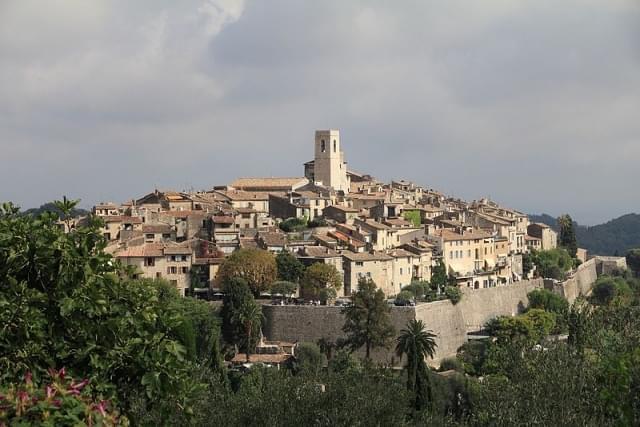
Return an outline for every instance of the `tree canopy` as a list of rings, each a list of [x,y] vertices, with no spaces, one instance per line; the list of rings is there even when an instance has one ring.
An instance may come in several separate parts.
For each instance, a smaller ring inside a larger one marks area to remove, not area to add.
[[[303,294],[306,299],[318,299],[324,302],[332,298],[336,298],[337,290],[341,289],[342,285],[342,277],[334,265],[322,263],[314,263],[305,270],[301,283]]]
[[[343,344],[353,352],[365,346],[365,357],[369,360],[371,350],[378,347],[388,347],[395,331],[390,319],[390,308],[386,303],[383,291],[377,288],[375,283],[370,279],[360,279],[357,291],[352,296],[352,305],[348,306],[343,309],[345,316],[345,322],[343,329],[347,336]]]
[[[247,248],[249,249],[239,249],[226,258],[219,268],[217,279],[218,283],[224,286],[224,283],[234,278],[242,278],[246,281],[256,298],[260,293],[268,290],[277,277],[277,266],[275,258],[272,254],[264,250]]]

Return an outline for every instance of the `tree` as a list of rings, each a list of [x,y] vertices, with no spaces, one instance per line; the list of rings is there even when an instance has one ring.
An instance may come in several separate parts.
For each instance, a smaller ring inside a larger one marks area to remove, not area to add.
[[[565,273],[573,267],[574,263],[568,251],[564,248],[556,248],[550,250],[538,251],[533,254],[533,258],[536,265],[538,274],[545,278],[551,278],[559,280],[564,279]]]
[[[420,212],[416,210],[406,210],[404,211],[403,212],[403,216],[406,220],[411,222],[414,227],[419,228],[421,227],[421,219]]]
[[[318,340],[317,344],[321,351],[325,356],[328,361],[331,361],[333,357],[333,352],[337,347],[336,342],[331,340],[328,338],[323,337]]]
[[[631,270],[635,273],[636,277],[640,277],[640,248],[639,248],[629,250],[626,256],[626,260],[627,264]]]
[[[414,300],[422,299],[425,295],[425,294],[429,289],[429,283],[425,281],[414,280],[408,285],[402,288],[402,290],[410,292],[413,296]]]
[[[325,362],[325,358],[318,345],[313,343],[303,342],[298,344],[295,350],[295,360],[296,358],[295,368],[297,372],[317,376],[320,372]]]
[[[432,392],[428,374],[429,370],[426,365],[425,358],[433,358],[437,345],[435,341],[435,335],[430,331],[425,330],[425,326],[422,320],[413,319],[407,324],[406,328],[402,330],[396,341],[397,342],[395,350],[398,357],[407,356],[407,363],[406,367],[407,375],[407,389],[413,393],[414,399],[412,407],[416,410],[424,409],[432,400]]]
[[[546,289],[537,289],[528,293],[527,295],[529,302],[528,308],[533,309],[541,309],[561,315],[565,314],[568,310],[568,301],[564,298]]]
[[[276,257],[277,271],[279,280],[297,283],[299,282],[304,272],[304,265],[292,254],[288,251],[281,251]]]
[[[448,284],[449,280],[447,273],[446,267],[442,258],[440,258],[432,270],[431,280],[430,282],[432,289],[439,293],[443,291],[445,286]]]
[[[525,278],[528,277],[529,273],[533,270],[534,266],[533,254],[529,253],[524,253],[522,256],[523,274]]]
[[[324,302],[336,296],[338,291],[342,286],[342,277],[333,264],[315,263],[306,269],[301,282],[301,288],[306,299],[319,299]]]
[[[268,290],[277,277],[277,267],[275,259],[273,255],[266,251],[258,249],[240,249],[224,260],[220,267],[217,278],[218,283],[223,286],[225,282],[237,277],[244,278],[255,296],[258,297],[261,292]]]
[[[577,242],[574,228],[574,224],[572,219],[570,215],[566,214],[561,216],[556,220],[560,228],[559,241],[559,245],[567,250],[569,254],[572,258],[575,258],[577,253]]]
[[[390,309],[385,300],[385,296],[382,290],[376,288],[376,284],[370,279],[360,279],[358,286],[358,291],[351,296],[353,304],[344,308],[345,323],[342,329],[347,335],[343,345],[353,351],[357,350],[364,346],[366,359],[370,359],[371,350],[378,347],[387,347],[394,333],[390,318]]]
[[[259,330],[263,316],[261,307],[254,303],[255,304],[243,304],[234,314],[233,320],[238,324],[242,325],[244,332],[243,341],[247,364],[250,361],[250,355],[255,347],[257,341],[255,332]]]
[[[286,232],[298,232],[303,230],[307,228],[307,218],[289,218],[280,223],[279,226],[280,229]]]
[[[459,288],[458,286],[446,286],[444,292],[447,297],[454,305],[458,303],[462,298],[462,293]]]
[[[246,328],[243,322],[239,320],[239,313],[243,310],[248,310],[244,307],[252,307],[256,305],[254,298],[248,285],[244,279],[238,277],[230,280],[226,284],[223,289],[225,293],[221,312],[222,322],[222,330],[223,338],[228,344],[242,346],[245,341]],[[259,329],[253,328],[255,334]]]
[[[295,283],[287,281],[277,281],[272,284],[271,290],[271,294],[274,295],[279,294],[289,299],[296,291],[299,286]]]

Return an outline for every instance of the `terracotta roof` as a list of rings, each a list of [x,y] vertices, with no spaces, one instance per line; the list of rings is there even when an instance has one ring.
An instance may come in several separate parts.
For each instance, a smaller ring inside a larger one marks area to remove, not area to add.
[[[332,231],[328,234],[343,242],[347,244],[351,245],[355,247],[364,247],[365,243],[351,237],[341,232],[336,230],[337,231]]]
[[[300,256],[305,257],[303,256],[318,258],[331,258],[341,256],[338,252],[332,249],[322,246],[305,246],[299,253]]]
[[[260,247],[254,238],[240,238],[240,247],[243,248],[248,248],[257,249]]]
[[[359,210],[355,208],[347,207],[339,205],[333,205],[325,208],[325,210],[328,209],[333,209],[341,211],[347,213],[357,213],[360,211]]]
[[[257,177],[255,178],[241,178],[237,179],[230,184],[230,186],[238,189],[247,188],[263,188],[267,189],[271,188],[275,189],[286,188],[292,188],[297,186],[306,184],[309,180],[304,177],[275,177],[263,178]]]
[[[371,252],[360,253],[356,253],[349,251],[344,251],[341,255],[351,261],[361,262],[372,261],[389,261],[394,259],[385,253],[379,252],[369,253]]]
[[[388,230],[391,228],[390,227],[386,225],[370,219],[366,219],[368,220],[357,220],[357,223],[362,225],[365,226],[379,230]]]
[[[149,257],[161,257],[164,255],[163,251],[164,245],[159,243],[153,243],[137,246],[132,246],[125,249],[119,250],[115,252],[116,258]]]
[[[235,220],[234,217],[230,216],[214,216],[212,219],[214,224],[233,224]]]
[[[136,223],[134,224],[142,223],[142,218],[138,217],[124,216],[104,216],[103,215],[102,220],[108,223],[114,222],[131,223]]]
[[[390,251],[387,254],[395,258],[412,257],[416,254],[414,254],[404,249],[394,249]]]
[[[172,232],[172,228],[171,226],[162,224],[156,225],[147,224],[142,226],[142,232],[145,233],[152,233],[156,234],[161,233],[170,233]]]
[[[223,196],[233,201],[252,201],[256,200],[263,201],[268,201],[270,193],[264,192],[241,191],[235,190],[229,191],[216,191]],[[278,194],[274,192],[273,194]]]
[[[384,224],[393,226],[398,227],[413,227],[413,223],[401,218],[388,218],[384,220]]]
[[[491,238],[491,234],[476,230],[470,231],[466,231],[462,234],[448,229],[442,229],[434,231],[434,235],[443,237],[442,238],[446,241],[467,240],[471,240]]]
[[[169,247],[165,247],[163,251],[165,255],[189,255],[193,254],[191,249],[187,247],[173,246],[167,246]]]
[[[259,233],[259,237],[262,242],[267,246],[285,246],[286,242],[286,237],[284,234],[275,232],[267,232],[263,233]]]

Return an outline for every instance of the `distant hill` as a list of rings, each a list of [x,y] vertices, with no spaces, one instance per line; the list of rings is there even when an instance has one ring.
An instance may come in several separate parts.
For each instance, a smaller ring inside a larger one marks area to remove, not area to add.
[[[38,208],[34,208],[28,209],[22,212],[22,213],[26,215],[37,216],[44,212],[54,212],[60,215],[61,213],[59,209],[51,202],[42,205]],[[90,212],[84,209],[78,208],[73,208],[70,214],[74,217],[87,215]]]
[[[579,225],[574,222],[575,229],[579,247],[586,248],[590,254],[607,255],[624,255],[629,249],[640,247],[640,214],[627,214],[599,225],[589,227]],[[558,231],[558,226],[555,218],[546,214],[539,215],[528,215],[532,222],[540,222],[551,226],[554,230]]]

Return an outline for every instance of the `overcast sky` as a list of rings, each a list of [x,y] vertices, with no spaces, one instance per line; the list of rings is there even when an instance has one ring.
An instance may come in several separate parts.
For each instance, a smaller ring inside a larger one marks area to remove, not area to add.
[[[123,201],[157,189],[207,189],[242,176],[301,176],[303,162],[312,159],[314,129],[338,128],[350,168],[385,180],[405,178],[468,200],[487,196],[524,212],[570,213],[581,223],[594,224],[640,208],[640,0],[426,1],[132,0],[0,0],[0,200],[11,200],[30,208],[65,194],[82,199],[86,208],[98,201]]]

